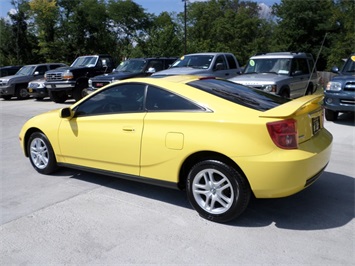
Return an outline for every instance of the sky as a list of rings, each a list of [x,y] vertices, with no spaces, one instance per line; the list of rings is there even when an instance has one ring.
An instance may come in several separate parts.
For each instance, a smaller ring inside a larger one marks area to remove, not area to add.
[[[135,0],[133,1],[144,8],[146,12],[153,13],[157,15],[161,14],[160,13],[165,11],[170,12],[175,12],[179,13],[184,11],[184,2],[181,0]],[[4,18],[8,15],[7,14],[13,7],[11,4],[11,0],[0,0],[0,17]],[[275,2],[279,4],[280,0],[250,0],[254,2],[263,3],[268,6],[272,6]],[[207,1],[205,0],[189,0],[189,2],[202,1]]]

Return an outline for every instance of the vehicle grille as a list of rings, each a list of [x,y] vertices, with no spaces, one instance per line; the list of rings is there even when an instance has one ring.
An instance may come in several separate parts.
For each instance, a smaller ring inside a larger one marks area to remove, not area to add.
[[[62,77],[62,73],[47,73],[46,76],[46,81],[58,81],[63,80]]]
[[[345,84],[344,91],[355,91],[355,81],[352,81],[348,82]]]
[[[104,81],[106,82],[96,81],[98,82],[93,82],[92,85],[94,88],[100,88],[110,83],[111,82]]]
[[[340,99],[340,103],[343,104],[351,105],[355,105],[355,99]]]

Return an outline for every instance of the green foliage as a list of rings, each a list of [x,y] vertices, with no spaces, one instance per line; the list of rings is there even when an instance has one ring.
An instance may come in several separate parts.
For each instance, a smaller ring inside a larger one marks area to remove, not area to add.
[[[6,19],[0,19],[0,65],[25,64],[55,61],[70,64],[77,56],[85,54],[107,53],[113,55],[118,62],[129,57],[179,56],[184,54],[185,34],[187,42],[187,53],[221,51],[234,53],[242,65],[252,55],[259,52],[284,51],[302,51],[312,53],[315,58],[319,53],[318,70],[328,69],[334,65],[340,66],[341,60],[354,51],[355,35],[354,8],[355,2],[351,0],[283,0],[273,6],[273,18],[263,18],[259,16],[260,6],[253,1],[231,0],[187,1],[186,23],[187,29],[185,33],[185,13],[171,13],[163,12],[159,15],[149,14],[132,0],[12,0],[11,3],[16,11]]]

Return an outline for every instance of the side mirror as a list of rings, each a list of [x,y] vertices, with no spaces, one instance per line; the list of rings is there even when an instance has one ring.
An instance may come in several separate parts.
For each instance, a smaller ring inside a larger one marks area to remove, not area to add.
[[[217,63],[215,69],[216,71],[220,70],[224,70],[225,68],[223,63]]]
[[[66,107],[60,110],[60,117],[63,118],[67,118],[69,119],[73,117],[74,115],[74,113],[70,107]]]
[[[151,67],[145,72],[147,73],[151,73],[152,74],[156,72],[156,69],[152,67]]]
[[[331,71],[334,73],[339,73],[339,68],[337,66],[333,66],[335,67],[332,67]]]

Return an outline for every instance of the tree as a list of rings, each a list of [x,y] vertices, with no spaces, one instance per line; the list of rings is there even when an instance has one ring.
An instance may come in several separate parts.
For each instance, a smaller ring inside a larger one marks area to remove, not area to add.
[[[277,17],[277,22],[278,24],[275,31],[275,41],[274,45],[281,51],[299,51],[311,53],[313,56],[317,56],[327,32],[333,28],[330,18],[332,17],[333,4],[332,0],[323,0],[320,5],[319,1],[309,0],[301,0],[297,1],[291,0],[281,0],[281,3],[273,5],[273,11]],[[329,51],[330,44],[329,39],[325,39],[324,46],[318,61],[317,68],[319,70],[325,69],[326,63],[326,58]]]
[[[163,12],[157,17],[153,17],[151,27],[147,29],[147,33],[141,35],[139,39],[137,39],[137,45],[136,49],[140,50],[140,56],[144,56],[148,57],[155,56],[161,56],[168,57],[180,55],[180,53],[176,53],[182,49],[182,41],[180,37],[179,39],[178,27],[177,23],[173,19],[167,12]]]
[[[36,31],[40,48],[39,53],[41,55],[48,61],[54,61],[58,58],[53,57],[53,55],[58,48],[54,45],[56,28],[56,23],[58,19],[59,13],[59,9],[56,4],[56,0],[30,0],[29,4],[34,20],[34,27]]]
[[[132,51],[135,44],[141,42],[141,39],[145,37],[147,31],[151,25],[151,17],[146,13],[145,13],[143,8],[130,0],[109,0],[107,8],[110,21],[110,30],[116,39],[117,51],[118,51],[117,58],[123,59],[131,56]]]

